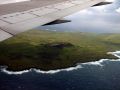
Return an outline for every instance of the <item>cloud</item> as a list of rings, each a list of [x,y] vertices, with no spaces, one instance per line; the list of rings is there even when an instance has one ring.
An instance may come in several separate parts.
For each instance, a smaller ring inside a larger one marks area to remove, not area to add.
[[[64,24],[57,25],[51,26],[47,26],[47,28],[52,29],[50,30],[55,29],[59,31],[74,31],[72,30],[76,31],[89,32],[106,33],[112,33],[112,32],[116,33],[120,33],[120,14],[118,13],[117,12],[119,12],[120,12],[120,3],[118,1],[120,0],[115,0],[113,4],[102,6],[92,7],[88,9],[86,9],[72,15],[65,17],[67,19],[72,21],[72,22]],[[107,0],[110,1],[114,1],[112,0]],[[116,9],[117,11],[116,13]]]
[[[118,11],[116,12],[120,13],[120,8],[119,8],[115,10]]]

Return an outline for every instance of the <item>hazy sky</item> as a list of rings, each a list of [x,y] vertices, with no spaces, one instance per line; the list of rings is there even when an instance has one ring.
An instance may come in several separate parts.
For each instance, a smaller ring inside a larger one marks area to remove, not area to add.
[[[53,30],[58,31],[75,31],[86,32],[90,32],[107,33],[117,33],[119,32],[120,34],[120,12],[119,14],[120,10],[120,0],[114,0],[114,3],[110,5],[95,7],[90,8],[85,10],[83,10],[72,15],[65,17],[65,19],[73,20],[72,21],[72,22],[63,24],[55,25],[38,27],[41,29]],[[107,0],[110,1],[112,0]]]

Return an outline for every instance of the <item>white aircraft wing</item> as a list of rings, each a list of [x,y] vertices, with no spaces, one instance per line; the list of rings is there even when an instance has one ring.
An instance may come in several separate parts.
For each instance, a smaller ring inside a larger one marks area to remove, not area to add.
[[[81,10],[92,6],[97,4],[101,2],[103,2],[106,0],[32,0],[28,0],[28,1],[16,3],[12,3],[6,4],[7,3],[1,4],[0,5],[0,41],[2,41],[15,35],[20,33],[31,29],[51,22],[66,16]]]

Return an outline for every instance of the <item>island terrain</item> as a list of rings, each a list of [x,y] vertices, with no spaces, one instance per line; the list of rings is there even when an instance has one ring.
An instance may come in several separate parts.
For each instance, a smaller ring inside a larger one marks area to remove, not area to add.
[[[74,66],[78,63],[82,63],[87,62],[94,61],[102,59],[112,59],[116,58],[115,56],[107,54],[107,52],[112,52],[118,50],[120,50],[120,34],[107,33],[105,34],[90,33],[78,32],[58,32],[42,30],[32,30],[27,32],[26,32],[9,39],[3,42],[0,42],[0,66],[8,66],[8,70],[17,71],[33,68],[44,70],[58,69],[65,68],[72,66]]]

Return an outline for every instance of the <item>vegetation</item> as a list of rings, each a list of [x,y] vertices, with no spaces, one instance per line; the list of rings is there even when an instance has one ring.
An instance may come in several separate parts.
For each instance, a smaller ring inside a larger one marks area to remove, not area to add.
[[[112,51],[120,50],[120,34],[97,34],[93,33],[69,32],[57,32],[47,31],[43,31],[33,30],[35,31],[31,31],[24,33],[23,33],[15,37],[9,39],[5,41],[0,43],[0,65],[7,65],[9,70],[21,70],[31,68],[39,68],[45,70],[56,69],[61,68],[65,68],[70,66],[74,66],[76,63],[80,63],[92,61],[97,60],[104,58],[117,58],[115,57],[106,53]]]

